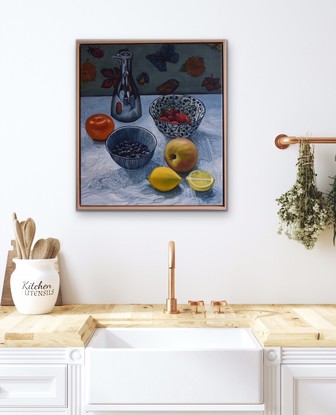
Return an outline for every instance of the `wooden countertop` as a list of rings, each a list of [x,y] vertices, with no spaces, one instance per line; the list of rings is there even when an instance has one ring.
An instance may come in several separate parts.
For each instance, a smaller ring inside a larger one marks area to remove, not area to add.
[[[243,328],[250,327],[265,347],[336,347],[336,305],[229,305],[225,307],[223,314],[215,314],[211,306],[205,306],[202,314],[193,314],[187,305],[179,305],[181,313],[177,315],[167,315],[162,312],[164,305],[67,305],[55,307],[52,313],[44,315],[32,316],[19,314],[14,307],[0,307],[0,347],[84,347],[96,327],[239,327]]]

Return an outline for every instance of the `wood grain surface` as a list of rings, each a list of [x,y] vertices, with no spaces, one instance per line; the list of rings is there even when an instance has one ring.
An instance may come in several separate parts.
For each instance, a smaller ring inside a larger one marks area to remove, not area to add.
[[[181,313],[176,315],[168,315],[163,312],[164,305],[137,304],[99,305],[92,305],[67,305],[55,307],[52,313],[44,315],[23,315],[18,313],[14,307],[0,307],[0,347],[76,347],[85,346],[96,327],[224,327],[239,327],[246,328],[250,327],[264,346],[268,347],[336,347],[336,305],[229,305],[223,308],[224,314],[216,314],[212,306],[206,305],[200,314],[194,314],[187,305],[179,305]]]

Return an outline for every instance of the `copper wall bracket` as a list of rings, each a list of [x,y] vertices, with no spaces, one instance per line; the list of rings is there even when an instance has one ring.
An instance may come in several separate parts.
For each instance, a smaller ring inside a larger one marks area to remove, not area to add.
[[[286,149],[289,145],[293,144],[297,144],[301,142],[299,141],[305,140],[309,143],[314,144],[336,144],[336,137],[302,137],[288,136],[284,134],[279,134],[275,139],[275,145],[280,149]]]

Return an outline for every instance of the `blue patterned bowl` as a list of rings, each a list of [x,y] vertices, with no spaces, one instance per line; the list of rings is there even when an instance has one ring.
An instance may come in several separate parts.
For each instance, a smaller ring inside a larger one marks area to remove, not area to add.
[[[157,141],[155,137],[151,132],[144,128],[140,127],[121,127],[112,132],[105,142],[106,148],[112,159],[120,166],[126,169],[137,169],[142,167],[148,163],[152,159],[155,149],[157,145]],[[115,154],[115,147],[124,141],[135,142],[141,144],[146,145],[148,150],[148,154],[143,155],[137,158],[122,156]]]
[[[152,102],[149,107],[149,112],[154,121],[156,126],[162,134],[173,138],[178,137],[190,137],[199,126],[205,114],[206,110],[205,105],[198,99],[192,96],[171,94],[159,97]],[[192,122],[188,123],[173,124],[159,119],[162,114],[162,110],[173,109],[173,108],[177,109],[186,114]]]

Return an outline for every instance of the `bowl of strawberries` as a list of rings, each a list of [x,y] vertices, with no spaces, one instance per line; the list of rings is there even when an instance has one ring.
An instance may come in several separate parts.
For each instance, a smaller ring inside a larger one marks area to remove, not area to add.
[[[149,112],[156,126],[162,134],[173,138],[178,137],[190,137],[196,130],[199,126],[205,115],[206,109],[204,104],[198,99],[192,96],[173,94],[159,97],[152,102],[149,107]]]

